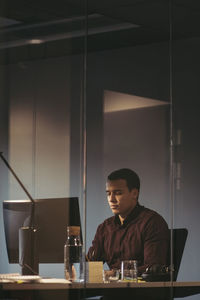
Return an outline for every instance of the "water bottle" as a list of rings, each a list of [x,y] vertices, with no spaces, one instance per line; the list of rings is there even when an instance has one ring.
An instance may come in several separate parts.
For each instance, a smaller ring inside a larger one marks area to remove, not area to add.
[[[80,236],[80,227],[78,226],[68,226],[67,229],[67,238],[66,242],[64,246],[64,262],[65,278],[73,282],[80,282],[84,280],[83,275],[83,267],[82,246],[82,242]]]

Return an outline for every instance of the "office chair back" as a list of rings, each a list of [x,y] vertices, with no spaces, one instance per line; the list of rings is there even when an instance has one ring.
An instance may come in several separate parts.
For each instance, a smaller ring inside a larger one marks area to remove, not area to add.
[[[188,233],[188,230],[185,228],[177,228],[175,229],[170,229],[170,234],[172,234],[172,239],[173,243],[172,248],[173,246],[172,252],[173,254],[172,261],[171,261],[170,256],[171,258],[171,248],[169,251],[169,265],[171,265],[171,262],[172,262],[174,271],[173,274],[173,280],[176,281],[178,274],[182,258],[184,250],[187,237]]]

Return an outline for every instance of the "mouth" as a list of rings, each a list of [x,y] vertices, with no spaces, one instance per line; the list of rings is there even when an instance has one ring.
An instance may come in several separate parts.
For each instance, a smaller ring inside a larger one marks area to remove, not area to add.
[[[113,210],[119,209],[120,208],[116,205],[112,205],[110,208]]]

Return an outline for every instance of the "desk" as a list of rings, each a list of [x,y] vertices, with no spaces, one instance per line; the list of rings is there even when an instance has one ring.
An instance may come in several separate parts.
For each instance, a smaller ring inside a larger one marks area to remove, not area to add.
[[[69,300],[82,299],[86,297],[90,297],[99,295],[103,295],[108,298],[113,299],[121,298],[122,299],[168,299],[179,298],[200,293],[200,282],[155,282],[133,283],[125,282],[127,283],[89,283],[81,284],[75,283],[71,284],[55,283],[35,283],[31,284],[27,283],[20,284],[14,283],[8,283],[0,284],[0,299],[9,299],[44,300],[49,299],[64,300],[62,299]]]

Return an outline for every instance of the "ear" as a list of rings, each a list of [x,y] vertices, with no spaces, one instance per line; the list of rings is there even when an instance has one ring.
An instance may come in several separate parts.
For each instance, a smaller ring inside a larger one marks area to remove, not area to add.
[[[134,199],[137,199],[139,195],[139,193],[138,189],[134,188],[133,187],[132,192]]]

